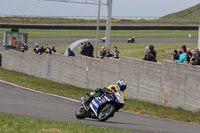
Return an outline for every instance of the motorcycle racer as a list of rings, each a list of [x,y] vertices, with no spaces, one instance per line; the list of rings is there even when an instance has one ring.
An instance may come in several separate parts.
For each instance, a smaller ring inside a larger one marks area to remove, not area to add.
[[[84,104],[86,105],[91,102],[94,98],[99,96],[103,94],[104,93],[109,92],[113,92],[118,91],[122,97],[124,97],[125,100],[126,98],[126,93],[123,91],[125,91],[127,87],[127,83],[124,79],[120,79],[117,83],[116,85],[111,85],[107,87],[102,88],[104,89],[98,88],[94,91],[96,92],[91,92],[89,96],[85,99]]]

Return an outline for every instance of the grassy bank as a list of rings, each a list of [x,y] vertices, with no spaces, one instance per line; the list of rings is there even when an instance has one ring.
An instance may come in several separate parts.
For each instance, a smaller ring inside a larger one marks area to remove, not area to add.
[[[16,72],[11,71],[1,68],[0,69],[0,79],[3,80],[19,85],[43,92],[55,94],[79,100],[81,96],[85,96],[86,91],[87,92],[91,92],[91,90],[81,88],[69,85],[59,83],[47,80],[34,77]],[[200,124],[200,113],[198,112],[194,113],[189,111],[185,111],[179,108],[175,109],[165,107],[150,103],[143,102],[135,100],[127,100],[124,109],[129,111],[157,117],[166,118],[176,120],[193,123]]]
[[[133,36],[133,34],[136,38],[183,38],[187,39],[189,34],[193,35],[192,36],[191,38],[198,38],[198,31],[192,30],[186,30],[182,31],[178,30],[112,30],[111,33],[111,38],[114,39],[128,39],[128,38]],[[49,39],[47,38],[56,39],[78,39],[85,38],[92,39],[96,38],[96,30],[46,30],[28,29],[19,29],[19,32],[27,32],[28,34],[28,39]],[[0,39],[3,39],[4,31],[6,30],[10,31],[10,29],[0,29]],[[106,32],[105,30],[100,30],[99,35],[100,38],[105,36]]]
[[[120,52],[120,56],[135,58],[139,59],[143,59],[144,57],[145,51],[145,47],[149,45],[154,45],[155,49],[157,53],[157,60],[161,62],[163,60],[173,60],[172,53],[173,50],[175,49],[180,50],[183,44],[179,43],[167,43],[153,44],[149,43],[149,44],[136,43],[134,44],[112,44],[111,43],[110,48],[113,52],[113,47],[116,46],[117,46]],[[68,46],[69,45],[57,45],[56,48],[57,52],[60,53],[64,53]],[[191,44],[184,44],[188,47],[187,48],[195,49],[193,48],[197,47],[197,44],[193,43],[189,43]],[[99,55],[101,48],[105,44],[102,44],[98,46],[98,55]],[[33,48],[29,48],[29,51],[32,52],[33,52]]]
[[[129,133],[125,131],[124,131],[109,129],[91,126],[87,125],[79,124],[75,124],[60,122],[53,122],[38,120],[32,120],[24,118],[15,117],[6,115],[0,114],[0,121],[1,119],[0,126],[0,132],[3,133],[95,133],[100,133],[104,132],[111,133]]]

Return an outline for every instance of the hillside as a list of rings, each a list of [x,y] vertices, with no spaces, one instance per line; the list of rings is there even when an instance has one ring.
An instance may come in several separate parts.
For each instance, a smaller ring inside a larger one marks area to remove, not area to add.
[[[183,10],[179,12],[173,13],[165,16],[160,19],[162,20],[171,20],[178,21],[176,20],[183,21],[200,21],[200,4],[199,4],[197,5],[196,5],[187,9]]]

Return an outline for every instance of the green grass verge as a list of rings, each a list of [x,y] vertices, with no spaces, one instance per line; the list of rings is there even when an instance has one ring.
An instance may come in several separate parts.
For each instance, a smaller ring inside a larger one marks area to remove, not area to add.
[[[0,114],[0,121],[1,119],[0,126],[0,132],[3,133],[95,133],[100,133],[104,132],[111,133],[129,133],[126,131],[124,131],[109,129],[87,125],[79,124],[74,124],[62,122],[53,122],[38,120],[32,120],[24,118],[22,118]]]
[[[85,96],[86,91],[87,92],[91,92],[91,90],[81,88],[69,85],[63,84],[62,84],[44,79],[42,79],[23,74],[17,72],[11,71],[1,68],[0,69],[0,79],[3,80],[19,85],[43,92],[50,93],[62,96],[64,96],[78,100],[83,96]],[[139,113],[147,115],[176,120],[193,123],[200,124],[200,113],[198,112],[194,113],[189,111],[185,111],[179,108],[175,109],[170,108],[150,103],[127,99],[124,109],[131,112]]]
[[[136,38],[182,38],[187,39],[189,34],[193,35],[192,36],[191,38],[198,38],[198,31],[196,30],[181,30],[183,31],[177,30],[112,30],[111,33],[111,38],[114,39],[127,39],[128,41],[128,38],[133,36],[133,34]],[[96,30],[46,30],[28,29],[20,29],[19,32],[27,32],[28,34],[28,39],[46,39],[50,38],[55,39],[78,39],[85,38],[92,39],[96,38]],[[10,31],[10,29],[0,29],[0,39],[3,39],[4,31],[6,30]],[[106,32],[105,30],[100,30],[99,34],[99,38],[100,38],[105,36]]]
[[[145,47],[148,45],[154,45],[155,49],[157,53],[157,60],[161,62],[163,60],[173,60],[172,53],[173,50],[175,49],[180,50],[183,44],[179,43],[165,43],[153,44],[149,43],[149,44],[136,43],[132,44],[128,43],[129,44],[111,44],[110,47],[111,50],[114,51],[113,48],[115,46],[117,46],[120,52],[120,56],[135,58],[139,59],[143,59],[144,57],[145,51]],[[57,45],[56,48],[57,52],[60,53],[64,53],[68,46],[69,45]],[[193,49],[198,46],[194,43],[189,43],[184,45],[188,46],[186,47],[189,48]],[[102,46],[104,46],[104,44],[102,44],[98,46],[98,57]],[[29,51],[32,52],[33,52],[33,48],[29,48]]]

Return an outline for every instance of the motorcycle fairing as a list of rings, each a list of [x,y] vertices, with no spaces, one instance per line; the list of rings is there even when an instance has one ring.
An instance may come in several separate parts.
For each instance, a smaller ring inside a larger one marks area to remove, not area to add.
[[[99,97],[98,97],[92,100],[90,104],[91,109],[92,109],[96,116],[97,116],[99,107],[106,103],[110,101],[110,99],[106,96],[101,96]]]

